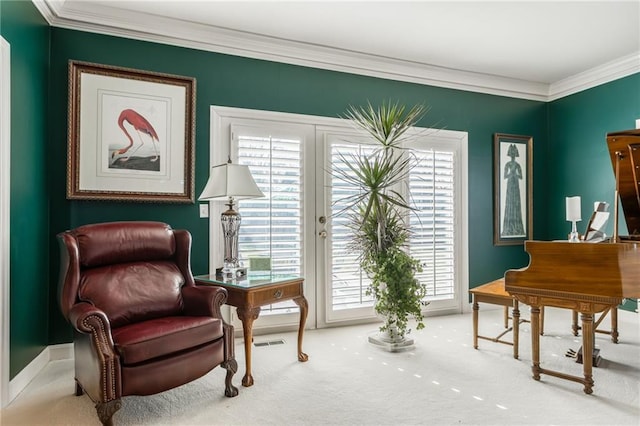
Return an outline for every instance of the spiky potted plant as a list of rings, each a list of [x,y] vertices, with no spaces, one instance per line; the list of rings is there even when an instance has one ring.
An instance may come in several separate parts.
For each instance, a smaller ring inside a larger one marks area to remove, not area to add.
[[[332,174],[348,185],[357,189],[355,194],[339,200],[344,207],[338,214],[348,214],[348,226],[353,234],[349,244],[353,250],[360,253],[359,265],[372,281],[368,291],[374,299],[376,313],[384,319],[379,336],[386,343],[397,344],[406,340],[406,336],[410,331],[408,321],[414,318],[417,322],[416,329],[424,328],[422,309],[427,290],[415,276],[423,270],[419,260],[410,255],[407,245],[411,232],[406,218],[413,208],[401,190],[416,162],[415,156],[402,146],[409,136],[410,130],[425,113],[425,107],[418,105],[408,110],[397,103],[388,102],[376,108],[369,104],[363,107],[350,107],[345,115],[359,130],[365,133],[375,141],[375,149],[372,155],[340,154],[340,160],[344,163],[343,167],[333,167]]]

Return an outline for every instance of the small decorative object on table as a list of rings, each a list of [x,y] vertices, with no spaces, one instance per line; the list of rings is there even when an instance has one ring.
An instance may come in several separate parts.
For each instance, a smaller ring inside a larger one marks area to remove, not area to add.
[[[255,256],[253,257],[249,257],[249,270],[253,272],[260,273],[267,273],[271,271],[271,258],[266,256]]]

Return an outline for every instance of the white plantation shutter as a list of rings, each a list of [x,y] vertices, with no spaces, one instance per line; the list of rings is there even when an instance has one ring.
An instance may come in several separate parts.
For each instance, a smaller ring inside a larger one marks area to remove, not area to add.
[[[416,276],[427,288],[427,300],[434,300],[451,298],[455,297],[454,232],[454,153],[450,152],[418,149],[414,151],[418,158],[418,166],[412,170],[409,180],[409,192],[411,196],[411,201],[417,210],[410,214],[410,225],[412,233],[410,240],[410,253],[422,262],[424,271]]]
[[[411,254],[423,263],[423,271],[416,276],[427,288],[427,300],[431,301],[455,298],[456,283],[454,258],[455,248],[454,220],[455,216],[454,178],[455,154],[453,150],[420,148],[411,148],[418,159],[418,166],[411,171],[407,184],[408,200],[416,209],[408,215],[411,232],[409,246]],[[348,211],[338,215],[347,204],[342,198],[356,193],[357,188],[349,186],[338,177],[332,175],[331,182],[332,224],[331,231],[332,310],[340,310],[360,307],[373,306],[373,298],[366,294],[370,281],[361,270],[359,264],[359,252],[349,249],[350,231],[346,226]],[[343,142],[338,138],[329,138],[329,154],[333,169],[349,170],[343,162],[340,153],[347,156],[353,153],[366,156],[373,152],[377,146],[362,144],[358,145]]]
[[[246,266],[250,257],[271,257],[271,271],[280,274],[292,274],[301,275],[303,271],[303,223],[302,138],[287,134],[279,134],[267,128],[238,127],[233,128],[233,137],[238,163],[248,165],[253,177],[261,191],[265,194],[264,198],[241,200],[238,204],[242,219],[239,237],[239,253]],[[298,307],[290,301],[272,305],[271,310],[294,310]],[[263,307],[262,311],[268,311],[269,307]]]
[[[350,186],[337,176],[331,176],[331,189],[332,221],[331,232],[332,310],[338,310],[366,306],[373,306],[373,297],[365,293],[370,285],[370,281],[360,268],[359,263],[359,253],[349,248],[348,244],[351,238],[351,232],[346,225],[348,218],[349,211],[341,211],[350,203],[343,198],[357,193],[357,188]],[[337,140],[330,144],[330,160],[333,168],[348,171],[348,167],[342,160],[341,154],[348,158],[351,154],[367,155],[374,151],[374,147],[365,145],[348,144]]]

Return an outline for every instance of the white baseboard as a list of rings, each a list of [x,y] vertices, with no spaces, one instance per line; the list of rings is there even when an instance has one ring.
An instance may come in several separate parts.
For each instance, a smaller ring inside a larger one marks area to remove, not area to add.
[[[53,345],[47,347],[9,382],[9,398],[8,403],[12,402],[26,387],[42,370],[51,361],[73,358],[73,343],[66,344]]]
[[[52,345],[48,347],[50,354],[50,361],[70,359],[73,358],[74,354],[73,348],[73,343],[67,343],[63,344]]]

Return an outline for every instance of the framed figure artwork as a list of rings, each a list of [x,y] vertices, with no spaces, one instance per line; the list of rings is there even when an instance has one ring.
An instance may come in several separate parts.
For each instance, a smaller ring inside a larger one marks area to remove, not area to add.
[[[67,186],[67,199],[74,199],[188,203],[194,203],[194,169],[195,79],[186,77],[76,61],[69,61],[69,100]]]
[[[525,136],[496,133],[494,137],[494,245],[510,245],[523,244],[525,240],[532,238],[532,193],[533,183],[532,174],[533,170],[532,153],[533,138],[529,136]]]

